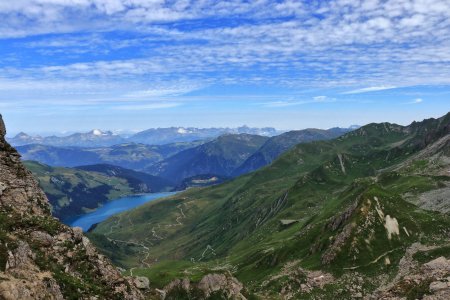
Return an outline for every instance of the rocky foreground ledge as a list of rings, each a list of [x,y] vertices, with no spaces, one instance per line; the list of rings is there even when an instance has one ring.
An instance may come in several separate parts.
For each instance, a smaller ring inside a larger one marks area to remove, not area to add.
[[[123,276],[103,255],[99,254],[95,248],[79,229],[73,229],[60,223],[57,219],[51,216],[48,200],[30,173],[20,162],[20,155],[5,140],[6,129],[3,120],[0,114],[0,299],[14,300],[41,299],[143,299],[143,296],[132,280]]]

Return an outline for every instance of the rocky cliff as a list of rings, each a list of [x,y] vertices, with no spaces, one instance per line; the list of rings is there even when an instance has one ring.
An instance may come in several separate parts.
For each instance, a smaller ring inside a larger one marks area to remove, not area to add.
[[[45,195],[39,188],[31,173],[27,171],[20,161],[20,155],[5,140],[6,129],[0,114],[0,299],[138,299],[143,299],[142,295],[129,279],[123,277],[115,267],[91,245],[90,241],[82,234],[81,230],[71,228],[62,224],[56,219],[51,216],[48,201]]]

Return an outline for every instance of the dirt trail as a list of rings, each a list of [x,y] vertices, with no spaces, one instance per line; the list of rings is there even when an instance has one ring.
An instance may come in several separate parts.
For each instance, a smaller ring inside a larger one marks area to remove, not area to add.
[[[118,220],[114,223],[111,225],[110,230],[109,232],[104,235],[109,235],[113,234],[113,229],[114,227],[118,228],[120,225],[121,220],[122,216],[123,215],[118,215]]]
[[[179,212],[175,220],[177,222],[170,224],[159,224],[152,226],[151,231],[153,237],[145,237],[143,242],[128,241],[116,239],[109,237],[114,233],[114,229],[119,228],[122,221],[122,214],[118,216],[116,221],[111,225],[109,232],[105,234],[105,235],[109,241],[114,242],[134,245],[143,249],[139,253],[143,256],[139,259],[140,267],[145,267],[149,268],[151,265],[148,261],[150,254],[150,250],[149,246],[153,246],[155,244],[151,241],[160,241],[165,239],[161,234],[158,234],[157,229],[164,227],[168,228],[169,227],[181,226],[184,225],[181,220],[186,218],[185,214],[182,207],[185,203],[177,205]],[[135,226],[129,214],[127,214],[127,220],[129,224],[133,227]],[[136,267],[130,269],[131,276],[133,271]],[[211,248],[214,254],[215,254],[214,250]],[[150,226],[151,222],[148,223]],[[205,251],[209,249],[207,248]]]
[[[216,255],[216,253],[214,249],[211,245],[208,244],[206,247],[206,248],[203,252],[201,256],[197,261],[202,261],[200,260],[204,259],[205,256],[208,251],[210,251],[215,257]]]

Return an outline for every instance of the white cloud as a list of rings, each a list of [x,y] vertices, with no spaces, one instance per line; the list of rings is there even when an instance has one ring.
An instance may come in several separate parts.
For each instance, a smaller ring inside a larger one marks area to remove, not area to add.
[[[289,86],[360,86],[362,81],[371,87],[352,90],[343,94],[353,94],[378,91],[406,85],[429,84],[450,84],[450,4],[447,0],[331,1],[259,1],[192,1],[101,0],[20,0],[0,2],[0,38],[17,37],[50,33],[55,35],[38,38],[25,44],[50,61],[25,67],[3,67],[0,71],[3,76],[13,78],[35,78],[52,81],[61,78],[79,78],[94,82],[106,79],[144,81],[155,78],[172,81],[190,79],[201,84],[205,82],[263,82]],[[106,59],[106,54],[129,47],[128,57]],[[62,54],[71,58],[70,62],[57,64],[50,59]],[[212,26],[204,26],[211,19],[232,19],[236,22],[218,22]],[[117,37],[108,33],[116,31],[134,33]],[[11,59],[21,60],[14,51]],[[95,57],[86,60],[84,54]]]
[[[356,94],[372,92],[380,91],[398,88],[395,86],[372,86],[374,87],[369,87],[358,89],[353,90],[341,93],[344,94]]]

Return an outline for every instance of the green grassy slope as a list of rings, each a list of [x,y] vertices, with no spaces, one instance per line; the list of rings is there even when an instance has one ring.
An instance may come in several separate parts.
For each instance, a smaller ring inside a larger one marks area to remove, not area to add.
[[[253,293],[276,298],[284,287],[293,286],[292,277],[281,273],[290,264],[310,270],[322,270],[342,279],[347,272],[359,272],[365,276],[365,288],[372,291],[383,275],[392,276],[406,248],[414,242],[426,244],[448,243],[449,215],[421,209],[405,200],[414,199],[429,191],[442,189],[450,185],[448,158],[449,154],[450,113],[441,118],[425,120],[406,127],[388,123],[370,124],[334,140],[301,144],[279,158],[272,164],[258,171],[214,187],[202,189],[192,189],[171,198],[156,201],[110,219],[98,225],[92,236],[100,248],[117,247],[115,261],[123,266],[142,268],[136,271],[162,286],[175,277],[191,276],[194,280],[201,274],[219,270],[228,270],[237,276]],[[322,293],[336,293],[325,288]],[[114,242],[101,238],[105,235]],[[123,220],[133,219],[132,224]],[[132,242],[127,244],[116,240]]]

